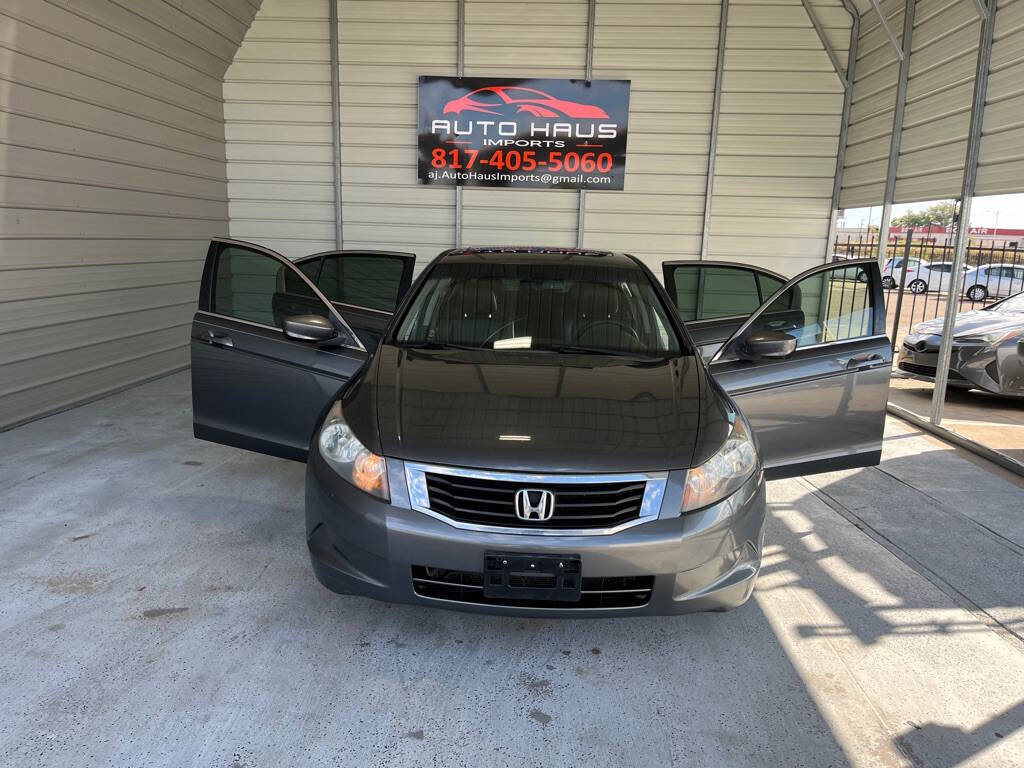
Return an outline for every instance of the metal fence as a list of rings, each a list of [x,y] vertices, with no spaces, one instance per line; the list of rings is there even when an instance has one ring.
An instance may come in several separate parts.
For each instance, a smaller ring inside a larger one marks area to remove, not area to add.
[[[954,246],[914,239],[910,243],[909,257],[905,258],[907,239],[890,238],[887,251],[890,255],[882,269],[883,286],[886,293],[887,327],[893,329],[893,345],[896,350],[904,335],[918,323],[944,315],[951,275]],[[971,241],[967,246],[963,288],[958,307],[959,312],[982,308],[1006,297],[1024,291],[1024,249],[1018,249],[1017,245],[999,246]],[[833,260],[874,257],[877,253],[878,236],[854,240],[849,237],[835,239]]]

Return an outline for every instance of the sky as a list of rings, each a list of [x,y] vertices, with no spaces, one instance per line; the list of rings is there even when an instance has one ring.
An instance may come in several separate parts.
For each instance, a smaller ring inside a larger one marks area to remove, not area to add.
[[[983,197],[975,197],[972,207],[970,226],[980,227],[1024,229],[1024,194],[1014,194]],[[846,208],[845,227],[860,227],[869,224],[879,225],[881,219],[882,207],[878,206],[871,208]],[[899,204],[893,206],[893,218],[911,210],[925,209],[937,201],[929,201],[921,203]]]

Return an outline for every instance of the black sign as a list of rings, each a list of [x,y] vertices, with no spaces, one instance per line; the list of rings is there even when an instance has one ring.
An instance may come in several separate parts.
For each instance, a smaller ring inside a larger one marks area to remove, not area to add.
[[[462,78],[422,75],[419,79],[418,134],[418,178],[424,184],[511,187],[541,187],[610,190],[623,190],[629,105],[629,81],[529,79]]]

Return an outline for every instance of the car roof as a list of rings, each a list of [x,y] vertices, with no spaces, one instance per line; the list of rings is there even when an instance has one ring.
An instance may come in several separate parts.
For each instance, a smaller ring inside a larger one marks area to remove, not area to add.
[[[622,253],[601,250],[555,247],[515,246],[495,246],[451,249],[438,256],[441,263],[481,263],[533,264],[546,263],[599,265],[605,267],[627,267],[639,270],[639,264],[631,257]]]

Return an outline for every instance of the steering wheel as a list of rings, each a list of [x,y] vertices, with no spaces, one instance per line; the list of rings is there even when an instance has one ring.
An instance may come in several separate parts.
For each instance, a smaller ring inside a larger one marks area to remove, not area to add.
[[[525,321],[525,317],[517,318],[499,327],[482,341],[481,344],[484,345],[491,341],[503,331],[508,328],[512,328],[514,333],[514,327],[517,322]]]
[[[639,343],[640,339],[636,329],[622,322],[612,319],[600,319],[591,322],[575,334],[575,341],[579,342],[582,337],[599,327],[608,325],[614,326],[627,334]]]

